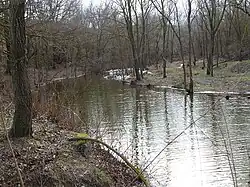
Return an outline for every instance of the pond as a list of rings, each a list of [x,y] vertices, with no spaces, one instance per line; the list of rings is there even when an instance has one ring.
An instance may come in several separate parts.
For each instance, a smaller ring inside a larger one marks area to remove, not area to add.
[[[195,94],[192,101],[181,92],[168,89],[153,88],[149,89],[142,87],[132,88],[116,81],[97,79],[87,81],[82,79],[51,85],[47,89],[47,97],[45,98],[43,93],[43,100],[47,102],[48,98],[56,103],[56,111],[62,108],[66,108],[70,107],[74,114],[74,123],[70,123],[72,128],[82,131],[86,131],[93,136],[100,138],[115,148],[135,164],[145,169],[151,181],[153,187],[178,187],[182,186],[189,187],[228,187],[236,185],[241,186],[248,186],[250,170],[250,98],[233,96],[226,100],[225,98],[211,94]]]

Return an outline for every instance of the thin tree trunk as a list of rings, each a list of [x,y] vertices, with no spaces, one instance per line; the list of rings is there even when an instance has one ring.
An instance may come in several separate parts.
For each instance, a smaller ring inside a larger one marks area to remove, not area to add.
[[[220,38],[219,34],[221,33],[218,33],[216,40],[216,66],[219,67],[219,56],[220,58],[219,51],[219,36]]]
[[[192,6],[191,1],[192,0],[188,0],[188,30],[189,40],[188,44],[189,48],[189,55],[188,59],[189,69],[190,77],[189,75],[190,80],[189,89],[190,94],[193,94],[193,82],[192,67],[191,57],[192,49],[192,42],[191,27],[191,7],[192,9],[191,4]]]
[[[134,69],[136,77],[136,80],[141,80],[139,69],[139,64],[138,53],[137,55],[135,40],[133,30],[132,10],[132,4],[131,0],[128,0],[127,3],[127,14],[125,8],[126,7],[121,7],[123,8],[123,12],[126,22],[127,30],[130,42],[132,53],[134,65]]]
[[[165,1],[161,0],[161,9],[162,13],[161,18],[162,16],[161,20],[162,18],[162,32],[163,36],[162,47],[162,54],[163,66],[162,64],[163,72],[163,78],[166,78],[166,39],[167,29],[167,25],[165,17],[164,18],[165,12],[164,2]]]
[[[196,66],[197,59],[195,51],[193,39],[192,40],[192,46],[193,60],[193,65]]]
[[[170,55],[169,60],[170,58],[169,62],[172,63],[173,61],[174,46],[174,41],[175,35],[173,31],[172,30],[172,34],[171,32],[172,36],[170,42]]]
[[[163,67],[162,65],[163,71],[163,78],[166,78],[166,56],[165,58],[166,52],[166,32],[165,27],[167,26],[163,24],[163,45],[162,43],[163,47],[162,55],[163,63]]]
[[[141,70],[145,70],[143,69],[147,66],[145,66],[145,47],[146,41],[145,43],[146,37],[146,18],[147,20],[146,12],[144,10],[143,1],[141,0],[142,1],[138,4],[140,4],[141,12],[141,23],[142,29],[140,45],[139,44],[140,50],[140,62]],[[143,80],[143,72],[141,72],[141,77]]]
[[[207,31],[203,30],[204,32],[204,36],[203,45],[204,49],[203,64],[203,69],[205,69],[206,65],[206,59],[208,59],[208,44],[207,46],[208,40]]]
[[[214,49],[214,45],[215,37],[212,33],[210,36],[210,41],[209,50],[207,65],[207,75],[209,75],[213,76],[213,61]]]
[[[15,110],[13,122],[10,134],[15,137],[32,136],[32,109],[31,111],[32,105],[31,92],[26,66],[27,66],[26,53],[25,49],[26,49],[25,21],[24,17],[25,11],[25,0],[10,0],[11,14],[11,51],[13,66],[12,78],[14,93],[14,98]]]

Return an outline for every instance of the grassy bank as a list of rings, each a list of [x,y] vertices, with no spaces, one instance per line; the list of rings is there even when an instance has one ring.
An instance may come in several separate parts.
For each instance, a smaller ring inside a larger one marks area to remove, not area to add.
[[[193,71],[194,89],[195,92],[212,91],[223,92],[237,92],[244,93],[250,91],[250,61],[236,62],[226,62],[220,63],[218,67],[214,65],[214,77],[206,75],[206,69],[202,69],[202,63],[198,62],[196,66],[193,67]],[[138,84],[144,85],[148,85],[170,87],[183,88],[183,70],[178,62],[173,62],[175,63],[169,65],[166,69],[167,73],[167,77],[162,79],[162,69],[158,68],[154,66],[149,67],[149,71],[153,73],[144,75],[144,80],[138,82]],[[189,80],[189,76],[188,74],[187,80]]]

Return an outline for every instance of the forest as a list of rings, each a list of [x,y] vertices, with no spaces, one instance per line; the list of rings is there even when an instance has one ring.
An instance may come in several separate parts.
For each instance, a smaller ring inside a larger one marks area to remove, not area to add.
[[[32,171],[30,163],[34,157],[30,156],[26,164],[18,163],[18,155],[33,155],[38,154],[36,140],[32,139],[27,142],[22,139],[25,150],[21,150],[20,145],[11,138],[33,137],[41,131],[46,131],[40,114],[47,110],[46,119],[53,123],[58,123],[59,109],[51,104],[41,105],[33,95],[43,87],[58,80],[83,77],[87,80],[94,76],[103,76],[109,79],[116,79],[105,75],[109,72],[119,69],[122,75],[122,82],[131,85],[145,86],[149,88],[156,86],[165,86],[182,90],[190,96],[199,91],[217,91],[224,94],[227,100],[232,96],[228,94],[230,91],[245,95],[249,92],[250,80],[249,76],[250,68],[250,35],[249,31],[250,19],[250,0],[109,0],[84,6],[82,0],[0,0],[0,88],[1,120],[0,132],[3,134],[0,143],[9,145],[11,152],[6,149],[2,149],[1,158],[6,159],[10,156],[14,158],[13,164],[9,163],[12,169],[0,181],[0,185],[7,186],[19,185],[24,186],[49,186],[51,180],[56,185],[55,181],[64,178],[64,174],[57,175],[57,167],[54,171],[55,178],[39,174],[44,183],[38,181],[38,174],[31,175]],[[58,134],[53,131],[51,135],[44,134],[48,141],[54,135],[56,140],[46,157],[40,156],[36,163],[42,161],[49,162],[59,153],[55,144],[60,144],[62,149],[68,149],[72,152],[69,141],[83,141],[84,149],[89,146],[84,142],[91,142],[96,148],[92,160],[107,160],[116,163],[109,167],[103,163],[100,167],[108,171],[113,178],[119,177],[118,182],[108,178],[99,168],[95,168],[88,175],[80,173],[71,185],[70,180],[75,176],[67,176],[63,184],[73,186],[79,181],[98,186],[110,186],[149,185],[142,171],[129,162],[122,154],[97,138],[91,138],[86,134],[73,135],[61,127]],[[118,160],[104,151],[101,146],[119,156]],[[124,176],[116,176],[115,164],[117,164]],[[5,172],[9,166],[5,163],[0,170]],[[133,71],[127,80],[124,74],[130,74],[128,70]],[[80,165],[89,171],[92,166]],[[71,164],[67,167],[77,167],[78,163]],[[79,159],[67,153],[71,159]],[[88,179],[78,178],[81,174]],[[43,147],[50,146],[49,141]],[[43,166],[34,164],[34,168]],[[7,179],[13,176],[13,181]],[[64,140],[68,144],[61,144]],[[31,150],[27,148],[32,144]],[[133,181],[128,184],[128,179]],[[71,131],[77,131],[72,127]],[[59,164],[63,164],[63,158]]]
[[[83,7],[81,1],[26,1],[25,13],[27,57],[29,67],[48,70],[62,66],[66,67],[73,66],[75,70],[80,69],[86,73],[91,72],[99,73],[114,68],[134,68],[137,81],[143,78],[139,70],[151,65],[161,65],[163,77],[166,77],[166,65],[175,61],[181,61],[183,65],[183,73],[190,73],[191,64],[195,66],[197,61],[201,60],[207,75],[213,76],[213,70],[215,65],[222,61],[240,61],[249,59],[248,32],[249,2],[241,0],[205,1],[178,1],[168,0],[154,1],[150,0],[112,1],[103,2],[95,6],[91,4],[87,7]],[[6,63],[6,73],[10,73],[11,65],[9,55],[10,48],[9,23],[10,12],[8,10],[8,1],[2,1],[1,8],[1,55],[3,64]],[[44,77],[40,72],[37,83]],[[184,75],[184,84],[190,82]]]

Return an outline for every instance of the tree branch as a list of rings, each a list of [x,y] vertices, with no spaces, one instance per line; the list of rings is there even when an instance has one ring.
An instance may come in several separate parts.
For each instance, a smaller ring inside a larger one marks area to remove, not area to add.
[[[133,165],[121,154],[107,144],[99,140],[91,138],[85,137],[77,137],[75,138],[71,138],[67,140],[72,141],[77,141],[82,140],[96,142],[96,143],[104,145],[105,147],[112,151],[117,155],[132,169],[137,175],[140,180],[144,183],[146,187],[149,187],[149,184],[145,177],[143,175],[141,171],[140,171]]]

